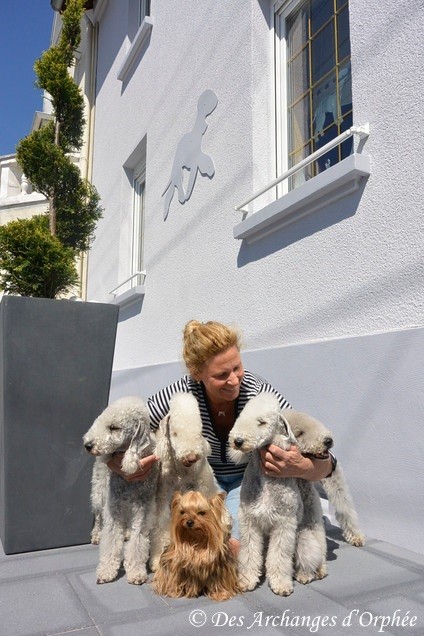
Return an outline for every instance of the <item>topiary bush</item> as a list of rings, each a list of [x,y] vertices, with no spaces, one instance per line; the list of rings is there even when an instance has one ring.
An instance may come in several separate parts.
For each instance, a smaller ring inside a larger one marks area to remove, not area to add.
[[[49,229],[47,216],[37,215],[31,218],[12,221],[5,225],[0,227],[0,270],[3,270],[1,286],[5,293],[48,298],[54,298],[70,289],[78,283],[78,276],[75,266],[75,253],[73,249],[64,246],[58,238],[52,235]]]
[[[81,39],[80,23],[84,12],[85,0],[68,0],[62,16],[63,26],[58,44],[44,52],[34,65],[37,76],[36,85],[48,93],[51,99],[54,119],[39,130],[33,131],[17,145],[17,160],[26,176],[36,190],[45,196],[49,203],[48,214],[23,221],[14,221],[1,228],[0,287],[4,292],[28,296],[55,297],[68,291],[76,284],[78,278],[75,262],[80,252],[88,250],[93,240],[97,221],[103,216],[99,196],[94,186],[81,176],[79,169],[71,160],[69,154],[81,150],[85,124],[83,95],[69,73]]]

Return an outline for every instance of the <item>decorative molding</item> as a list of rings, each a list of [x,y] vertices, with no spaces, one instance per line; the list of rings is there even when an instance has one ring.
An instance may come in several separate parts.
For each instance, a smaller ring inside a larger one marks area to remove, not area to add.
[[[244,239],[249,243],[256,241],[307,215],[312,213],[358,190],[362,183],[370,174],[370,155],[353,154],[280,198],[249,216],[233,228],[233,235],[235,239]]]
[[[153,27],[154,21],[152,17],[146,16],[137,32],[133,41],[118,72],[117,77],[119,80],[124,81],[128,73],[132,66],[136,56],[140,50],[148,35],[151,31]]]

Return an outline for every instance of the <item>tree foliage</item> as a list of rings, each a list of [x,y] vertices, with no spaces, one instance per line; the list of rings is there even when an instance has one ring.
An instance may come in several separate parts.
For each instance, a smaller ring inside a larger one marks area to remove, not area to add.
[[[12,221],[4,226],[0,226],[0,269],[3,270],[1,287],[6,293],[37,297],[54,298],[78,283],[78,277],[75,265],[75,252],[70,248],[65,248],[58,238],[52,235],[49,230],[48,219],[46,215],[36,215],[29,219],[23,219]]]
[[[97,221],[103,216],[99,196],[94,186],[82,177],[78,168],[69,155],[81,149],[85,124],[84,115],[84,99],[81,91],[69,73],[81,39],[81,21],[84,11],[84,0],[68,0],[62,16],[63,25],[58,43],[43,53],[34,65],[37,76],[36,85],[48,93],[52,104],[53,120],[20,141],[17,147],[17,159],[24,173],[36,190],[46,196],[49,202],[49,211],[46,217],[37,217],[24,222],[13,222],[1,228],[1,272],[0,288],[9,293],[17,293],[23,295],[52,297],[64,292],[75,284],[77,275],[74,263],[78,252],[88,250],[93,240]],[[45,283],[41,282],[44,265]]]

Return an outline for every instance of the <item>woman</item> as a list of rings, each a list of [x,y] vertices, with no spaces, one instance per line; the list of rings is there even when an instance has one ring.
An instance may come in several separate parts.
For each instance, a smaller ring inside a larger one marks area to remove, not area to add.
[[[231,462],[227,457],[228,435],[237,417],[249,399],[261,392],[270,392],[276,395],[282,408],[290,407],[289,403],[273,387],[258,376],[244,369],[240,355],[240,337],[235,329],[217,322],[203,323],[193,320],[185,325],[183,341],[183,358],[189,373],[151,397],[147,401],[153,428],[157,428],[161,420],[168,413],[170,397],[177,392],[190,392],[197,398],[203,425],[203,433],[211,445],[212,455],[208,458],[220,487],[227,493],[227,506],[233,518],[233,545],[237,550],[237,511],[239,503],[241,481],[245,466]],[[312,481],[318,481],[330,475],[333,469],[334,458],[318,459],[302,456],[295,445],[286,451],[270,444],[267,449],[261,450],[262,468],[265,474],[278,478],[296,477]],[[124,475],[128,480],[145,480],[153,464],[159,460],[155,455],[140,460],[140,471],[129,477]],[[120,458],[113,458],[109,464],[110,469],[120,473]]]

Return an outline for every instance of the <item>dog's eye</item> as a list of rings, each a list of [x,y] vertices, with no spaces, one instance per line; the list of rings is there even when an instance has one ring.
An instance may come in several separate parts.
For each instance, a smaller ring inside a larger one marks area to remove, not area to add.
[[[261,426],[266,424],[266,420],[262,419],[263,418],[258,418],[258,421],[257,419],[259,426]]]
[[[206,511],[202,510],[198,512],[199,515],[204,516],[206,515]]]
[[[184,510],[182,509],[180,509],[180,514],[183,515],[184,514]]]
[[[304,431],[300,430],[302,431],[300,431],[296,433],[296,437],[298,438],[304,435]]]
[[[109,426],[109,430],[112,431],[118,431],[121,429],[117,426],[112,424],[112,425]]]

